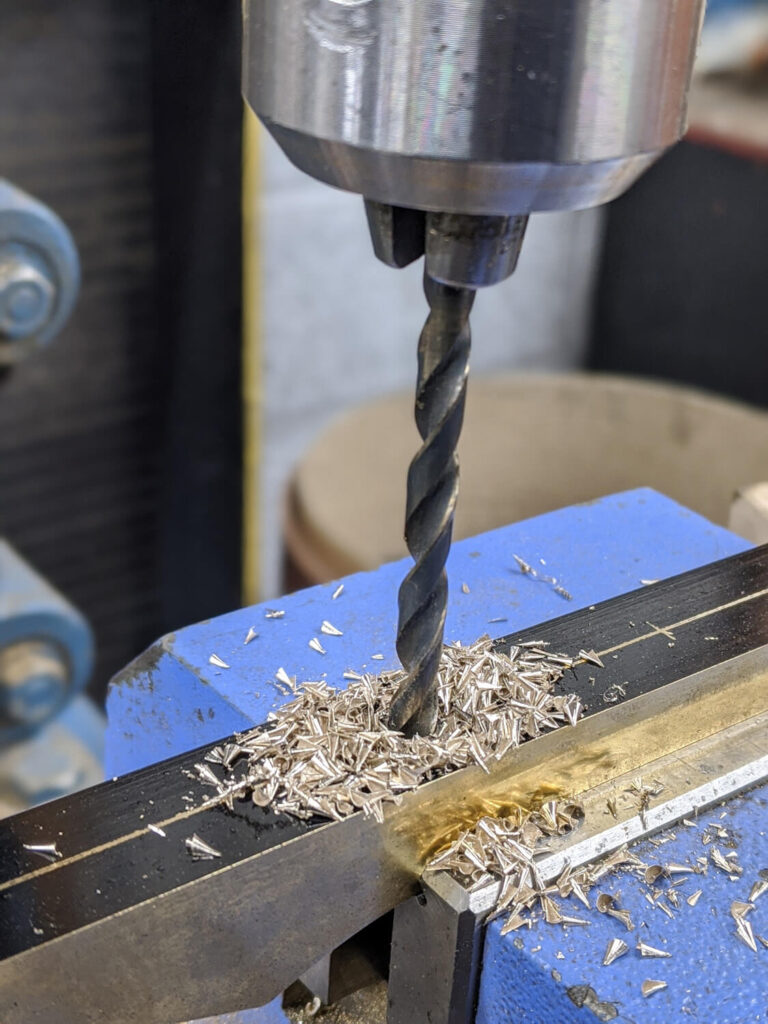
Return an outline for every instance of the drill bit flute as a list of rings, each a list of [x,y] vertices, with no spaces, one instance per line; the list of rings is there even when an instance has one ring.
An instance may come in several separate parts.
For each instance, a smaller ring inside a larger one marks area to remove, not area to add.
[[[390,726],[410,734],[429,734],[434,728],[437,712],[436,681],[442,650],[448,587],[445,565],[450,546],[459,484],[457,445],[463,422],[470,349],[469,314],[476,296],[472,290],[446,286],[425,275],[424,290],[431,309],[419,342],[419,368],[415,409],[417,426],[424,443],[411,464],[408,476],[405,538],[415,563],[400,586],[397,653],[409,677],[396,694],[391,707]]]
[[[367,202],[368,218],[376,254],[391,266],[401,267],[425,254],[424,292],[431,310],[419,340],[415,419],[423,443],[409,468],[405,536],[414,564],[400,587],[397,652],[408,676],[392,700],[390,727],[411,734],[428,735],[434,729],[437,713],[437,677],[442,651],[448,591],[445,566],[450,547],[459,483],[457,447],[463,423],[471,338],[469,320],[476,289],[502,280],[514,272],[528,218],[424,213]]]

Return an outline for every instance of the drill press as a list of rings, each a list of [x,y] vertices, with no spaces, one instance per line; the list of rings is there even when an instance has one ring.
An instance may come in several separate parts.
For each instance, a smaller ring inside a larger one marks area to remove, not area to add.
[[[414,562],[400,589],[397,651],[408,676],[392,707],[391,725],[410,734],[431,732],[436,717],[436,677],[442,649],[447,593],[445,569],[458,490],[457,444],[462,425],[470,349],[469,317],[476,289],[500,282],[514,272],[530,212],[582,209],[609,201],[625,190],[684,131],[686,98],[705,0],[280,0],[244,0],[244,92],[248,102],[295,165],[325,183],[362,194],[376,256],[397,269],[425,256],[424,288],[430,311],[419,342],[415,418],[423,443],[409,469],[405,537]]]
[[[0,1017],[9,1024],[92,1024],[104,1020],[161,1023],[265,1003],[391,909],[396,908],[388,997],[392,1022],[518,1019],[495,994],[491,969],[477,998],[484,893],[439,893],[418,882],[426,848],[448,826],[459,828],[476,785],[483,799],[531,789],[541,774],[600,803],[564,855],[586,860],[766,779],[763,668],[767,653],[768,551],[759,549],[616,599],[642,557],[644,566],[666,543],[665,574],[678,554],[679,512],[650,515],[648,494],[638,494],[631,539],[606,556],[618,523],[597,508],[601,568],[622,571],[602,593],[591,576],[579,612],[524,633],[518,621],[506,644],[531,642],[543,632],[556,649],[594,648],[607,659],[598,686],[583,658],[573,684],[591,706],[584,722],[514,750],[487,779],[472,768],[428,782],[379,824],[359,812],[339,822],[289,819],[243,801],[228,808],[210,794],[209,729],[229,733],[233,750],[247,727],[270,716],[271,693],[245,711],[237,701],[262,699],[253,690],[252,609],[166,637],[121,674],[112,687],[111,727],[129,747],[137,727],[154,730],[169,760],[5,822],[0,829]],[[416,563],[401,586],[398,652],[408,672],[391,724],[412,733],[430,730],[447,590],[444,572],[458,481],[455,449],[461,425],[469,349],[468,318],[476,289],[501,280],[514,270],[529,212],[590,206],[618,196],[678,136],[704,0],[245,0],[245,94],[294,163],[322,180],[364,195],[376,255],[398,268],[425,255],[425,289],[431,312],[420,341],[416,418],[424,443],[408,474],[407,540]],[[647,821],[632,809],[619,819],[606,810],[602,785],[625,786],[639,771],[654,773],[664,759],[687,766]],[[554,993],[546,1020],[569,1020],[583,1007],[614,1020],[615,1005],[581,982]],[[685,531],[700,530],[702,561],[739,550],[739,544],[685,515]],[[317,621],[319,593],[290,597],[288,627]],[[547,536],[571,539],[580,510],[552,514]],[[718,741],[718,723],[736,734],[723,756],[699,745]],[[591,764],[590,789],[578,790],[579,765]],[[373,608],[362,602],[367,651]],[[192,742],[199,725],[207,746],[181,754]],[[357,583],[381,594],[381,576]],[[577,558],[580,546],[568,542],[560,556]],[[562,974],[547,967],[547,977],[561,989]],[[536,997],[538,973],[524,994]],[[651,540],[636,540],[649,521]],[[522,527],[510,527],[513,550]],[[734,956],[739,980],[749,973]],[[680,962],[692,951],[680,943]]]

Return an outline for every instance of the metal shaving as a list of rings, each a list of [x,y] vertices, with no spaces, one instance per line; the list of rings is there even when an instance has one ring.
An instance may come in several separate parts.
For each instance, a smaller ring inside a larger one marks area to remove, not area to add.
[[[321,632],[327,635],[334,636],[338,637],[343,635],[343,632],[339,630],[328,621],[324,620],[321,626]]]
[[[542,574],[537,571],[528,563],[516,554],[512,554],[522,574],[529,576],[534,579],[551,585],[555,593],[569,601],[573,599],[571,594],[561,585],[556,577]],[[547,564],[542,560],[542,564]]]
[[[290,692],[294,691],[295,683],[295,678],[290,677],[284,668],[280,667],[275,674],[275,679],[281,684]]]
[[[259,634],[251,626],[249,629],[244,641],[244,645],[248,645],[252,640],[258,638]]]
[[[150,831],[161,837],[166,838],[166,833],[160,826],[153,824],[148,824],[147,828]]]
[[[751,923],[743,917],[739,917],[735,919],[736,929],[736,934],[741,941],[750,948],[753,952],[757,952],[757,947],[753,930]]]
[[[601,668],[605,668],[603,661],[593,649],[587,650],[581,649],[578,656],[586,662]]]
[[[607,704],[614,704],[619,702],[622,697],[626,695],[626,688],[620,684],[616,683],[606,689],[603,695],[603,701]]]
[[[24,850],[42,857],[48,861],[53,862],[62,858],[63,855],[59,852],[55,843],[44,843],[40,844],[23,844]]]
[[[696,873],[696,869],[689,865],[680,863],[670,862],[665,867],[666,873],[670,875],[681,874],[692,874]]]
[[[337,600],[341,595],[344,591],[344,584],[342,583],[335,590],[332,595],[332,600]]]
[[[740,901],[737,900],[732,902],[730,906],[730,913],[736,922],[737,921],[744,918],[754,909],[754,905],[750,902]]]
[[[575,870],[566,867],[560,877],[548,884],[544,883],[537,868],[537,856],[549,837],[566,833],[579,826],[583,813],[578,805],[551,801],[532,811],[519,810],[507,818],[482,818],[473,829],[462,833],[454,843],[431,861],[427,871],[447,870],[470,891],[486,886],[494,880],[501,883],[498,898],[488,920],[503,914],[508,915],[500,934],[532,926],[531,913],[538,910],[549,925],[588,925],[585,920],[567,915],[555,902],[555,897],[564,898],[574,894],[588,909],[591,905],[586,894],[599,878],[616,868],[628,864],[636,866],[639,860],[624,847],[592,866],[585,866]],[[598,908],[622,921],[630,931],[633,927],[628,912],[617,907],[613,897],[603,894],[598,901]]]
[[[270,609],[265,612],[265,619],[279,619],[285,617],[285,610],[278,610]]]
[[[634,931],[634,925],[629,911],[619,907],[615,898],[609,894],[605,893],[598,898],[596,905],[599,912],[604,913],[620,921],[625,926],[628,931]],[[607,873],[603,870],[609,863],[611,868],[616,864],[610,864],[610,858],[600,862],[597,866],[596,871],[592,873],[592,878],[596,880],[601,874]],[[625,859],[630,859],[633,855],[628,854],[626,850],[623,851],[626,855]]]
[[[644,998],[648,998],[655,993],[668,987],[667,982],[659,980],[652,980],[650,979],[643,982],[641,988],[642,994]]]
[[[221,853],[203,840],[196,833],[184,840],[186,848],[194,860],[207,860],[216,859],[221,857]]]
[[[654,884],[658,879],[664,875],[664,868],[660,865],[650,865],[644,872],[644,881],[650,885]]]
[[[309,647],[321,654],[326,654],[326,652],[318,638],[314,637],[309,642]]]
[[[399,802],[403,793],[416,789],[422,783],[474,764],[487,771],[489,764],[527,740],[578,721],[583,709],[576,694],[557,694],[554,689],[573,660],[529,645],[514,646],[509,656],[495,650],[489,636],[470,646],[445,647],[438,680],[439,722],[433,735],[410,738],[387,728],[390,701],[404,677],[402,670],[364,675],[339,692],[323,681],[296,684],[285,675],[294,696],[289,703],[269,714],[267,726],[237,737],[237,755],[246,759],[245,771],[229,777],[214,777],[222,800],[250,796],[255,804],[301,818],[318,816],[339,820],[360,810],[382,821],[385,804]],[[211,783],[208,773],[196,766],[199,779]],[[225,770],[234,763],[229,757]]]
[[[209,658],[209,662],[210,664],[220,668],[227,669],[230,667],[224,660],[217,655],[218,654],[212,653]]]
[[[608,966],[627,953],[630,947],[621,939],[613,938],[608,944],[602,962],[604,966]]]
[[[642,941],[640,941],[636,947],[637,950],[643,958],[669,958],[673,955],[666,951],[658,949],[649,945]]]
[[[724,856],[718,848],[714,847],[710,852],[710,858],[713,864],[722,871],[732,876],[740,876],[743,872],[743,868],[738,863],[736,859],[737,856],[734,851]]]

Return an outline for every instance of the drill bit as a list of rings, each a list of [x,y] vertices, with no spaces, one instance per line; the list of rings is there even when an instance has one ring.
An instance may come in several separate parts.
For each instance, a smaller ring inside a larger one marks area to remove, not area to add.
[[[431,733],[437,717],[436,680],[442,651],[448,589],[445,565],[450,547],[459,480],[457,445],[463,423],[470,348],[469,316],[475,297],[474,290],[441,284],[425,274],[424,291],[431,310],[419,340],[415,419],[423,444],[410,466],[408,476],[405,540],[415,563],[400,587],[397,653],[408,676],[395,694],[390,711],[390,727],[410,735]]]

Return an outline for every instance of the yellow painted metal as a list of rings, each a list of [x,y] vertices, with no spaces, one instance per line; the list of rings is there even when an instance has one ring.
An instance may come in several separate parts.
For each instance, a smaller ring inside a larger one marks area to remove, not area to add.
[[[253,112],[244,104],[243,135],[243,163],[242,182],[243,306],[242,394],[243,416],[243,506],[242,595],[244,604],[253,604],[259,600],[261,563],[260,554],[261,495],[260,468],[262,442],[262,367],[263,336],[262,323],[261,185],[260,126]]]

